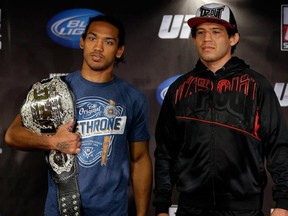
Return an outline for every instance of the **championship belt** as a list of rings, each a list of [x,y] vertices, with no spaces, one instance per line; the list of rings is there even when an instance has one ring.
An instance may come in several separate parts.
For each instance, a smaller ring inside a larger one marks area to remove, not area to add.
[[[43,80],[34,84],[28,93],[25,101],[21,108],[21,113],[22,121],[25,127],[40,135],[52,135],[56,133],[57,128],[61,125],[66,123],[70,120],[75,118],[75,107],[74,96],[68,85],[63,81],[61,77],[56,76],[52,78]],[[68,216],[72,215],[79,216],[81,215],[81,202],[77,179],[78,173],[78,167],[75,155],[65,154],[56,150],[49,150],[46,155],[46,160],[53,180],[57,187],[57,192],[59,209],[61,216]]]

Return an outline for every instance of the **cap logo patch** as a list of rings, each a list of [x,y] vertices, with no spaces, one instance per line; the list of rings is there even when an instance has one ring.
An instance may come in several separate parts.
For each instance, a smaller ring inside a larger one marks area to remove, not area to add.
[[[221,19],[222,12],[224,9],[224,7],[218,8],[211,8],[213,9],[209,8],[201,7],[200,10],[200,17],[211,17]]]

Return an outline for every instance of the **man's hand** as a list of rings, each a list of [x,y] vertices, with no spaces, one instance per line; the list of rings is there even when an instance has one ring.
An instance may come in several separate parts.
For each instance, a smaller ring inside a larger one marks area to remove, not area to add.
[[[276,208],[272,211],[271,216],[288,216],[288,210],[277,208]]]
[[[81,146],[80,139],[80,133],[76,132],[77,133],[72,132],[72,129],[74,125],[74,121],[72,120],[67,123],[58,127],[57,132],[51,138],[51,143],[54,147],[55,150],[58,150],[64,153],[69,154],[76,154],[80,152],[80,144]]]

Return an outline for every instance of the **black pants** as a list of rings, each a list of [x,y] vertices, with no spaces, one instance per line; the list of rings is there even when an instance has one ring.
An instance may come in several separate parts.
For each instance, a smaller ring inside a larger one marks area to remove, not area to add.
[[[239,210],[235,211],[227,210],[214,210],[195,208],[189,206],[181,205],[177,207],[176,216],[264,216],[264,213],[260,210],[250,210],[252,211],[246,210]]]

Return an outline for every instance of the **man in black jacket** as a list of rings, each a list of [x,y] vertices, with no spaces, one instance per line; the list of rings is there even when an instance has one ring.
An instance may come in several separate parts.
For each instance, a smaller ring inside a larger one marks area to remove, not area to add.
[[[155,193],[154,204],[157,216],[167,216],[171,200],[172,191],[175,185],[179,195],[176,216],[260,216],[264,215],[262,210],[264,189],[267,181],[265,163],[274,181],[273,194],[275,206],[271,216],[288,216],[288,132],[285,120],[277,97],[271,85],[261,74],[254,71],[242,60],[232,55],[240,38],[234,16],[229,6],[216,3],[212,3],[201,6],[196,12],[196,16],[187,21],[191,29],[193,41],[199,54],[199,59],[194,69],[180,77],[170,86],[163,102],[156,127],[155,176]]]

